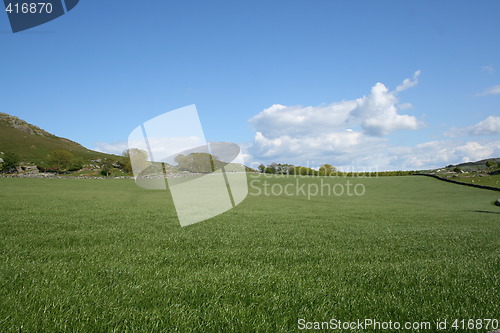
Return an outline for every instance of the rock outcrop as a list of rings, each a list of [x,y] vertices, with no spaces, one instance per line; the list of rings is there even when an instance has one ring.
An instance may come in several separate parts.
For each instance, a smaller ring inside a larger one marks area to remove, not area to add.
[[[52,136],[54,135],[34,125],[30,124],[23,120],[5,113],[0,113],[0,121],[6,123],[10,127],[15,128],[32,135]]]

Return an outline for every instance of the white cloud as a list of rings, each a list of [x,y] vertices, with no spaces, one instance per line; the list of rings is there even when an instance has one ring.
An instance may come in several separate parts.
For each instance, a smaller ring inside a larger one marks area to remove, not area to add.
[[[320,133],[327,133],[333,130],[341,129],[345,126],[348,115],[356,106],[356,101],[342,101],[342,102],[319,106],[287,106],[276,104],[264,110],[249,120],[256,130],[267,136],[296,135],[310,134],[311,132]]]
[[[491,74],[495,72],[495,70],[494,66],[490,64],[491,65],[485,65],[481,67],[481,71],[486,72]]]
[[[357,99],[317,106],[289,106],[276,104],[264,110],[249,120],[256,132],[254,142],[245,146],[244,151],[247,163],[254,168],[261,163],[267,164],[277,162],[316,167],[324,163],[331,163],[342,169],[369,170],[407,170],[435,168],[471,160],[477,160],[500,155],[500,141],[468,141],[442,140],[425,142],[414,146],[402,146],[393,144],[384,136],[398,130],[415,130],[424,125],[413,116],[399,112],[412,107],[410,103],[400,103],[398,93],[415,86],[421,71],[417,71],[411,79],[407,79],[392,92],[382,83],[375,84],[368,95]],[[490,117],[468,129],[472,133],[497,131],[497,117]]]
[[[460,154],[463,162],[467,162],[480,160],[485,159],[491,157],[495,157],[499,156],[500,152],[500,142],[496,141],[498,142],[493,142],[487,145],[482,144],[475,142],[468,142],[463,145],[456,147],[456,151]]]
[[[398,100],[395,92],[390,92],[385,85],[381,83],[377,83],[371,90],[370,94],[356,100],[356,106],[349,114],[350,120],[359,121],[364,132],[370,135],[377,136],[383,136],[398,130],[417,130],[421,125],[414,116],[399,114],[397,106]],[[401,91],[414,84],[406,79],[401,86]]]
[[[500,141],[492,141],[478,142],[474,141],[464,142],[458,142],[449,140],[427,142],[411,147],[393,147],[389,148],[387,154],[393,157],[391,161],[393,168],[409,170],[414,169],[426,169],[442,167],[451,164],[480,160],[488,158],[500,156]]]
[[[418,77],[420,76],[421,72],[420,70],[417,70],[414,74],[412,79],[406,78],[401,85],[397,86],[395,91],[398,92],[406,90],[418,84]]]
[[[281,140],[279,145],[271,140],[260,138],[260,140],[266,140],[267,148],[274,148],[273,152],[265,149],[270,154],[262,157],[258,151],[253,150],[254,155],[247,152],[245,161],[255,168],[261,163],[268,164],[274,162],[287,163],[312,167],[317,167],[325,163],[331,163],[341,170],[355,170],[359,171],[370,170],[417,170],[438,168],[451,164],[480,160],[500,156],[500,141],[467,141],[439,140],[426,142],[412,146],[402,146],[392,145],[386,139],[364,136],[358,138],[360,144],[352,144],[346,147],[340,146],[336,149],[327,149],[327,145],[320,145],[323,149],[314,149],[315,145],[308,142],[292,142],[296,145],[287,145],[287,140]],[[299,151],[293,151],[296,147]]]
[[[127,141],[122,141],[118,142],[111,143],[101,142],[97,142],[93,150],[100,152],[118,155],[121,155],[124,150],[128,149],[128,145]]]
[[[465,136],[467,135],[472,136],[491,135],[500,134],[500,116],[490,116],[485,119],[481,121],[474,125],[463,128],[453,128],[445,135],[452,137]]]
[[[476,124],[470,128],[470,133],[473,135],[483,135],[500,134],[500,117],[496,116],[489,116],[489,117],[482,121]]]
[[[373,147],[386,141],[386,139],[369,137],[358,131],[348,130],[334,132],[318,136],[305,136],[295,137],[286,135],[273,138],[267,137],[261,132],[256,132],[254,145],[251,148],[253,154],[257,153],[261,157],[267,159],[283,159],[290,163],[297,163],[302,160],[319,160],[329,156],[338,156],[355,151],[368,153]]]
[[[414,108],[412,107],[414,106],[410,103],[401,103],[397,105],[397,108],[400,110],[406,110]]]
[[[374,151],[387,149],[387,139],[382,136],[398,130],[414,130],[422,126],[415,117],[398,113],[399,107],[410,108],[412,104],[406,103],[400,104],[396,91],[390,91],[381,83],[377,83],[371,90],[370,94],[354,100],[347,100],[326,105],[314,106],[288,106],[276,104],[264,110],[249,120],[256,132],[253,143],[245,148],[245,153],[248,159],[267,162],[280,161],[293,164],[316,163],[325,163],[332,160],[346,165],[351,164],[353,160],[369,163],[374,162]],[[402,91],[414,86],[421,71],[417,71],[412,78],[404,80],[397,90]]]
[[[257,133],[254,144],[245,150],[245,161],[251,166],[255,168],[261,163],[268,164],[274,162],[284,163],[314,167],[318,167],[325,163],[330,163],[335,162],[336,167],[348,166],[355,161],[357,166],[361,164],[371,166],[375,165],[373,159],[374,152],[384,151],[386,139],[366,136],[359,132],[350,132],[346,131],[343,133],[336,133],[324,138],[317,137],[305,138],[296,138],[287,136],[278,138],[268,138],[262,135],[262,133]]]
[[[338,102],[327,105],[313,106],[288,106],[276,104],[264,110],[249,120],[257,131],[268,137],[312,135],[330,133],[344,129],[348,126],[359,126],[366,135],[382,136],[398,130],[417,130],[421,125],[414,116],[398,114],[398,109],[409,109],[412,104],[406,103],[399,104],[397,92],[405,90],[417,84],[420,71],[416,71],[412,79],[405,79],[401,85],[397,87],[395,91],[389,91],[385,85],[378,83],[372,88],[370,94],[357,99]]]
[[[500,85],[497,85],[490,87],[482,92],[475,95],[478,97],[491,95],[495,95],[500,94]]]

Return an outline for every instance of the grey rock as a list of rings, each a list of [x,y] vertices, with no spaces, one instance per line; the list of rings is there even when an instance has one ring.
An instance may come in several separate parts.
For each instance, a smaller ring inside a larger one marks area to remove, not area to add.
[[[24,173],[29,174],[38,174],[39,172],[37,166],[31,165],[26,165],[21,167]]]
[[[9,115],[4,113],[0,113],[0,120],[7,122],[7,126],[18,129],[27,133],[31,135],[51,136],[51,134],[47,132],[36,126],[32,125],[17,117]]]

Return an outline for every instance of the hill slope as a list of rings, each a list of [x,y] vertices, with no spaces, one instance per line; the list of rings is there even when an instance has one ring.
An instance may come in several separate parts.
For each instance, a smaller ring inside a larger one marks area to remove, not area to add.
[[[481,169],[486,167],[486,163],[489,161],[492,161],[498,164],[500,164],[500,158],[488,158],[490,159],[486,159],[473,162],[468,162],[455,165],[456,166],[463,168],[470,168],[472,169],[477,168],[479,167]]]
[[[46,160],[51,153],[56,150],[66,150],[71,151],[74,156],[84,162],[88,162],[92,159],[101,159],[106,158],[114,160],[122,159],[118,156],[102,153],[90,150],[75,142],[68,139],[56,136],[34,125],[30,124],[23,120],[5,113],[0,113],[0,152],[13,152],[19,155],[22,161],[27,162],[39,163]]]

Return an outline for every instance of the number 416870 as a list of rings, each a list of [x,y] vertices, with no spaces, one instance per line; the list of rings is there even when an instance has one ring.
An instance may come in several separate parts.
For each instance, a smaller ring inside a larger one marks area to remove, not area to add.
[[[51,3],[14,3],[16,4],[9,3],[7,7],[6,8],[6,12],[18,14],[18,13],[29,14],[38,14],[45,13],[49,14],[52,12],[53,8]]]
[[[497,319],[455,319],[452,323],[451,327],[457,330],[463,331],[464,330],[492,329],[495,330],[499,328],[499,320]]]

